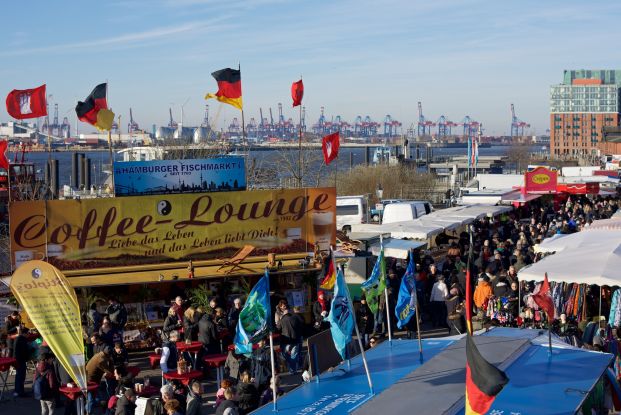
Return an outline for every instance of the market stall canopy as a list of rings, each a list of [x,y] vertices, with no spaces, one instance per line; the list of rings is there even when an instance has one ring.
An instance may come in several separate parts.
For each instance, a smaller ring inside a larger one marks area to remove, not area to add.
[[[501,196],[500,203],[526,203],[536,199],[542,196],[541,194],[537,194],[525,193],[521,192],[521,190],[515,190],[505,194]]]
[[[621,244],[621,231],[613,231],[603,228],[596,228],[589,232],[583,231],[571,234],[556,234],[533,247],[535,252],[547,253],[560,252],[566,249],[577,248],[600,247],[605,250],[607,246]],[[621,225],[621,220],[618,224]]]
[[[519,280],[532,281],[542,281],[546,272],[550,281],[591,284],[602,286],[616,286],[621,285],[621,244],[607,245],[602,244],[569,248],[548,256],[533,264],[521,269],[518,274]]]
[[[425,242],[390,238],[383,241],[384,249],[384,256],[401,259],[407,259],[410,250],[416,249],[426,245]],[[371,250],[372,254],[376,256],[379,255],[380,249],[380,243],[378,242],[371,245]]]
[[[594,221],[592,224],[584,229],[589,231],[594,230],[612,230],[621,231],[621,217],[617,216],[613,216],[613,217],[609,219],[599,220]],[[621,232],[620,233],[621,236]]]
[[[378,225],[372,224],[359,224],[352,225],[352,232],[375,233],[390,234],[391,238],[406,239],[414,239],[425,240],[443,232],[445,227],[439,226],[422,226],[414,220],[398,222]]]

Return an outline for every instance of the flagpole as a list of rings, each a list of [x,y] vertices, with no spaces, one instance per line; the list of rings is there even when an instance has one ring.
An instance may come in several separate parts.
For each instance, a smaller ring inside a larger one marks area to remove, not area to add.
[[[422,364],[423,360],[423,352],[421,336],[420,325],[419,308],[419,304],[417,296],[416,288],[415,287],[415,292],[412,294],[416,296],[415,310],[416,326],[417,333],[417,337],[419,349],[419,359]],[[413,279],[416,280],[416,277],[415,272],[412,276]],[[409,255],[412,256],[413,254],[412,250],[410,250]]]
[[[550,357],[552,354],[552,343],[551,332],[552,320],[549,315],[546,314],[548,322],[548,333],[549,347],[549,351]]]
[[[388,296],[388,292],[386,284],[385,272],[385,268],[380,271],[380,275],[384,272],[384,284],[385,306],[387,318],[387,323],[389,342],[390,347],[392,347],[392,331],[390,314],[390,310]],[[383,237],[380,233],[380,252],[384,251],[383,250]]]
[[[347,294],[348,302],[349,302],[350,312],[352,312],[354,322],[354,326],[360,349],[364,367],[366,373],[371,395],[374,395],[374,391],[371,377],[367,362],[364,348],[362,342],[358,327],[355,314],[353,309],[353,305],[347,284],[343,284],[345,285],[345,290]],[[344,270],[341,265],[341,271],[344,276]]]
[[[242,144],[245,150],[244,154],[245,162],[245,175],[246,187],[248,184],[248,157],[249,153],[248,144],[246,137],[243,104],[242,105],[241,112],[242,134]],[[238,69],[241,80],[241,66],[238,61]]]
[[[273,401],[273,411],[276,412],[278,411],[277,406],[277,391],[276,378],[275,361],[275,357],[273,339],[273,334],[270,329],[269,335],[269,339],[271,354],[271,361],[272,381]]]
[[[302,174],[302,105],[300,101],[299,106],[299,147],[298,164],[298,168],[299,188],[303,187]],[[302,75],[300,75],[300,80],[302,80]]]

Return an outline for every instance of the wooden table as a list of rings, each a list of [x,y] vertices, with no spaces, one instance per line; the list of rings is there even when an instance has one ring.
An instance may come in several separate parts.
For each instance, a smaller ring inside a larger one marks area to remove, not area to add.
[[[219,388],[222,380],[223,380],[224,374],[223,372],[225,363],[227,358],[227,354],[216,354],[212,355],[208,355],[203,358],[203,363],[209,367],[216,368],[217,376],[217,385]]]
[[[2,401],[4,392],[7,390],[7,383],[9,371],[11,366],[13,366],[17,363],[16,359],[9,357],[2,357],[0,360],[0,387],[1,385],[0,394],[0,401]]]
[[[202,379],[202,371],[197,370],[193,370],[186,373],[180,374],[176,371],[171,371],[163,374],[163,377],[167,380],[177,380],[181,381],[184,385],[189,386],[190,382],[195,379]]]

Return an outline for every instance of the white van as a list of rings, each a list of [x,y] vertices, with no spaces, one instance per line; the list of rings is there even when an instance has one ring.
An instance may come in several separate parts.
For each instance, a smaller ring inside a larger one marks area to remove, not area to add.
[[[367,200],[365,196],[339,196],[336,201],[337,229],[347,232],[351,231],[351,225],[356,224],[367,223],[368,217]]]
[[[431,213],[433,209],[431,203],[426,201],[410,201],[404,202],[387,204],[384,208],[382,220],[384,224],[411,220],[416,219],[427,214]]]

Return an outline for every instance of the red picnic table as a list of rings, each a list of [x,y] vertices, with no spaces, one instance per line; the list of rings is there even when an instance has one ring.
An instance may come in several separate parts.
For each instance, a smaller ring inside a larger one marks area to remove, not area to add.
[[[181,341],[176,343],[176,345],[178,352],[183,353],[185,352],[193,354],[193,359],[191,354],[190,356],[192,363],[192,367],[196,369],[197,357],[198,353],[202,347],[202,343],[197,341],[193,341],[189,343],[183,342],[185,341]]]
[[[219,388],[224,375],[223,372],[224,365],[227,358],[227,354],[215,354],[211,355],[208,355],[202,358],[205,365],[209,367],[215,368],[217,373],[217,384]]]
[[[11,366],[13,366],[17,363],[16,359],[9,357],[0,357],[0,387],[1,385],[0,394],[0,402],[3,398],[3,394],[7,389],[7,384],[8,374]]]
[[[163,377],[167,380],[177,380],[181,381],[184,385],[188,386],[191,380],[198,379],[202,379],[202,371],[197,370],[193,370],[188,372],[180,374],[176,371],[171,371],[163,374]]]
[[[162,355],[154,353],[149,355],[149,361],[151,369],[155,369],[159,363]]]
[[[152,397],[159,394],[160,393],[160,389],[156,386],[152,385],[147,386],[143,387],[142,391],[138,392],[137,393],[138,396],[148,398]]]
[[[64,385],[59,388],[60,392],[69,399],[73,401],[82,395],[82,392],[79,386],[75,386],[69,387],[66,385]],[[99,385],[95,382],[88,382],[87,387],[87,392],[94,392],[98,389]]]

